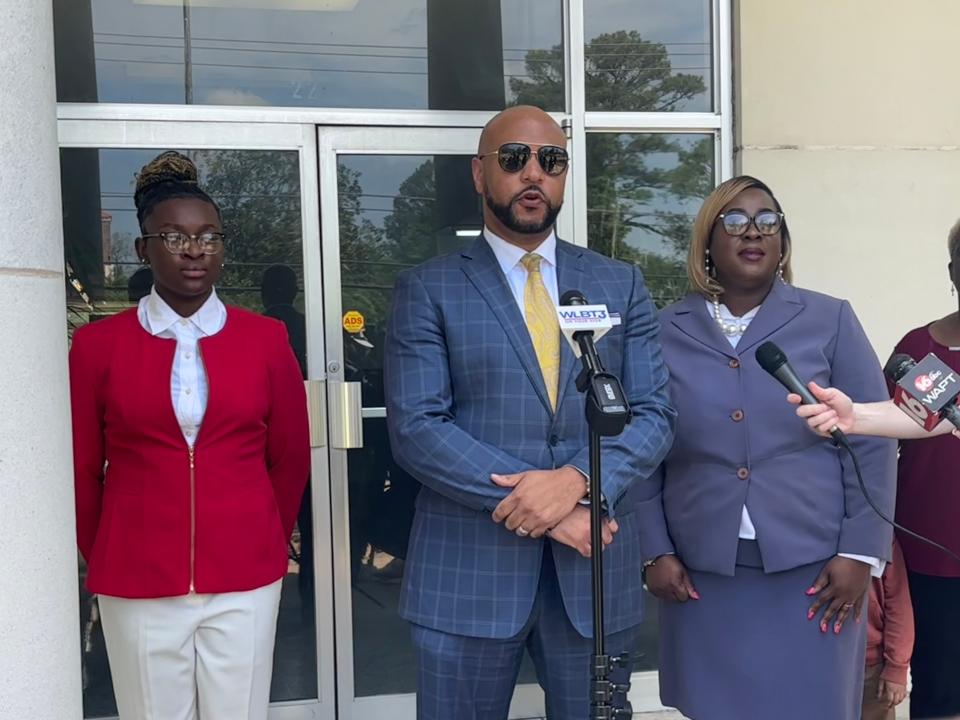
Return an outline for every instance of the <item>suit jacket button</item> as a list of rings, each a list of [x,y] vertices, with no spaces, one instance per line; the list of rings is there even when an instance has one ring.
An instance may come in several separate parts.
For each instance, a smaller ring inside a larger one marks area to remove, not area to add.
[[[740,366],[740,361],[737,359],[730,359],[728,364],[730,368],[735,369],[739,368]]]
[[[744,417],[744,412],[738,408],[737,410],[733,411],[730,416],[733,421],[738,422],[742,421]]]
[[[557,435],[551,435],[549,441],[550,445],[554,447],[558,445],[560,441]]]
[[[750,476],[750,471],[746,467],[742,467],[737,470],[737,477],[741,480],[745,480]]]

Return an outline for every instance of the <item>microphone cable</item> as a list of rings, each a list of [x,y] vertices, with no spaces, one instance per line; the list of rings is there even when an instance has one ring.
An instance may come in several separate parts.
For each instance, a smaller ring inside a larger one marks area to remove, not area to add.
[[[937,549],[945,553],[960,563],[960,555],[943,545],[933,540],[902,526],[886,515],[878,506],[867,490],[858,458],[848,438],[842,432],[838,432],[839,437],[836,438],[838,447],[842,447],[848,453],[852,460],[859,485],[862,495],[873,510],[880,518],[902,533]]]

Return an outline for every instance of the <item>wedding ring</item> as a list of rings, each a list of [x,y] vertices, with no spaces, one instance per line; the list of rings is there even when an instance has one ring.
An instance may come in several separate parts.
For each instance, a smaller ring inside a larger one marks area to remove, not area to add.
[[[525,529],[521,526],[517,528],[516,533],[521,537],[526,537],[531,533]]]
[[[841,606],[845,609],[849,609],[853,607],[855,603],[851,602],[847,602],[849,603],[845,603]]]

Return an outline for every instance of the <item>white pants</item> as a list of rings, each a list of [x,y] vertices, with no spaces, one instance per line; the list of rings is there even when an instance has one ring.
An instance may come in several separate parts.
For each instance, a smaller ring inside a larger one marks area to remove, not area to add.
[[[198,716],[203,720],[267,720],[276,626],[282,582],[278,582],[251,591],[213,594],[199,594],[157,599],[130,599],[99,595],[99,606],[120,720],[197,720]]]

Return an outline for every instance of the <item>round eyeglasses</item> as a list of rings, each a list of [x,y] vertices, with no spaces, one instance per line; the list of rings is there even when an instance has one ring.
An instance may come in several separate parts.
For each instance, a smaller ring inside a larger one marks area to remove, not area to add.
[[[201,252],[206,255],[214,255],[221,251],[224,246],[225,235],[220,232],[206,232],[193,235],[176,231],[145,234],[140,237],[145,240],[154,237],[160,238],[163,242],[166,249],[172,254],[181,254],[187,251],[191,242],[195,241]]]
[[[741,210],[733,210],[726,213],[721,213],[716,220],[721,221],[725,232],[732,236],[739,236],[745,234],[752,223],[761,235],[771,236],[780,230],[784,216],[782,212],[763,210],[752,216]]]

